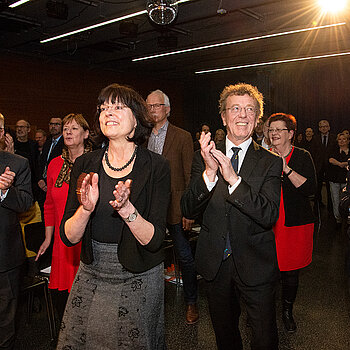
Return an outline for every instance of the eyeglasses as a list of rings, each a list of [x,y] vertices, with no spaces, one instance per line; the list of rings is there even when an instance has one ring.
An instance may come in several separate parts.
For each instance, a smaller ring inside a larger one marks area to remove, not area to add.
[[[285,130],[289,130],[286,128],[281,128],[283,129],[279,128],[276,128],[272,129],[274,128],[269,128],[268,131],[268,133],[280,133]]]
[[[242,107],[238,105],[234,105],[234,106],[226,108],[225,110],[229,113],[233,115],[237,115],[242,113],[243,108],[247,116],[252,116],[256,114],[256,109],[252,106],[250,106]]]
[[[18,129],[24,129],[29,127],[27,126],[19,126],[21,125],[17,126],[16,124],[15,128]]]
[[[62,124],[60,123],[55,123],[51,122],[50,121],[49,126],[59,126]]]
[[[118,111],[122,110],[129,107],[123,105],[114,104],[110,105],[102,105],[98,107],[99,113],[106,112],[110,109],[115,112]]]
[[[148,108],[151,110],[152,108],[156,110],[160,109],[162,107],[160,106],[165,106],[164,102],[163,104],[158,103],[156,104],[148,104]]]
[[[4,127],[0,127],[0,131],[4,131],[5,128]]]

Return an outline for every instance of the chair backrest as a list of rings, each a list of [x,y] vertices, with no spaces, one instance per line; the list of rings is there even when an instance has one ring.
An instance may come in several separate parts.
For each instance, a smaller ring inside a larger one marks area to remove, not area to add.
[[[24,229],[26,245],[28,249],[36,253],[37,253],[39,249],[45,238],[45,227],[43,222],[35,222],[37,223],[32,223],[25,225]]]
[[[36,253],[37,253],[41,245],[44,241],[45,237],[45,226],[43,222],[37,222],[35,223],[27,224],[24,228],[25,239],[27,248],[28,249]],[[38,266],[39,270],[47,267],[51,265],[53,239],[50,246],[47,250],[44,255],[42,255],[38,261]]]

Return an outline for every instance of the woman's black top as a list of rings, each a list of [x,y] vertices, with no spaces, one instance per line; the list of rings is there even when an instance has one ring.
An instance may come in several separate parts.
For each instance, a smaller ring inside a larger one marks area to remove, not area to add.
[[[130,271],[136,273],[144,272],[161,263],[164,258],[164,253],[162,248],[165,235],[167,210],[170,198],[170,170],[168,162],[165,158],[139,146],[132,173],[133,181],[131,191],[130,200],[143,218],[151,223],[154,227],[154,235],[148,244],[142,245],[134,236],[125,222],[121,223],[122,227],[120,233],[118,248],[118,257],[121,264]],[[80,205],[76,195],[77,181],[80,174],[94,172],[100,174],[102,166],[102,158],[106,149],[101,149],[87,153],[76,159],[72,171],[68,197],[64,214],[60,227],[60,236],[64,244],[68,246],[74,245],[68,239],[65,233],[65,222],[72,217]],[[97,213],[96,210],[91,214],[89,221],[86,226],[82,241],[81,260],[86,264],[91,264],[94,258],[92,249],[93,229],[93,222]],[[114,224],[108,228],[114,230]]]
[[[102,166],[99,173],[99,190],[100,198],[96,205],[94,218],[92,220],[92,238],[98,242],[107,243],[119,243],[121,236],[124,221],[108,202],[115,199],[113,192],[118,181],[125,181],[128,179],[132,179],[132,171],[129,175],[122,178],[111,178],[106,172]]]
[[[294,171],[306,178],[306,180],[300,187],[296,188],[287,176],[283,172],[282,183],[283,197],[285,213],[285,225],[289,227],[292,226],[299,226],[315,222],[315,219],[310,202],[311,197],[315,196],[316,188],[316,174],[312,158],[310,154],[307,150],[296,147],[295,146],[288,165],[293,171]]]
[[[346,168],[342,168],[336,165],[329,163],[329,170],[328,177],[329,181],[336,183],[346,183],[347,170]],[[329,154],[329,158],[333,158],[340,162],[347,162],[347,161],[350,157],[350,153],[349,151],[347,155],[344,151],[340,151],[339,147],[338,147]]]

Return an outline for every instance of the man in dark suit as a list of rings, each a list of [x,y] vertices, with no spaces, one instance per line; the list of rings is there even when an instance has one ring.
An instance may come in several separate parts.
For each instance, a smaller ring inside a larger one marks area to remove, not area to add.
[[[47,140],[43,146],[41,154],[39,158],[39,171],[40,175],[39,179],[38,184],[41,190],[39,194],[38,202],[40,207],[43,215],[43,209],[46,196],[47,187],[46,180],[47,167],[52,159],[62,154],[63,145],[64,145],[62,134],[62,118],[51,118],[49,124],[49,130],[50,136]]]
[[[37,182],[38,180],[38,176],[37,161],[39,153],[37,144],[34,140],[30,139],[29,134],[31,130],[31,127],[29,122],[23,119],[16,121],[16,137],[14,141],[14,149],[15,153],[24,157],[28,159],[30,167],[31,172],[32,186],[32,192],[35,200],[37,200],[39,189]]]
[[[190,244],[184,232],[190,230],[193,221],[189,220],[182,216],[180,205],[181,196],[189,182],[193,155],[193,143],[190,133],[171,124],[168,120],[170,113],[170,104],[168,96],[158,89],[149,94],[146,101],[149,107],[154,126],[148,144],[148,149],[156,153],[161,154],[169,161],[171,172],[171,200],[168,212],[167,223],[168,229],[174,243],[176,253],[180,262],[186,306],[186,323],[193,324],[197,322],[199,317],[196,304],[197,300],[197,277],[194,265],[194,258],[192,253]]]
[[[323,167],[324,156],[320,150],[321,148],[321,144],[320,139],[316,136],[315,136],[312,128],[308,127],[305,131],[305,139],[303,143],[303,147],[301,148],[304,148],[309,151],[313,159],[315,168],[317,174],[321,171],[322,165]]]
[[[18,217],[18,213],[25,212],[32,205],[31,178],[29,164],[27,159],[15,154],[5,151],[4,130],[4,118],[0,113],[0,216],[1,220],[0,231],[0,349],[14,349],[15,331],[15,318],[20,282],[21,268],[25,260],[25,253],[21,228]]]
[[[279,277],[274,234],[272,228],[278,217],[281,186],[282,162],[280,158],[252,141],[251,135],[263,111],[263,96],[256,88],[248,84],[228,85],[220,95],[220,111],[223,123],[227,130],[225,143],[218,147],[210,139],[211,135],[202,133],[200,140],[201,150],[195,153],[192,168],[191,181],[182,198],[181,204],[183,213],[186,217],[194,219],[203,214],[203,219],[196,250],[196,268],[207,282],[209,309],[216,337],[219,350],[243,349],[239,328],[240,305],[239,296],[245,304],[252,332],[251,349],[268,350],[278,349],[278,339],[276,323],[275,306],[276,282]]]
[[[318,139],[320,147],[319,151],[322,157],[320,169],[317,172],[317,176],[318,186],[316,195],[316,199],[322,206],[322,188],[323,182],[325,182],[327,194],[327,205],[328,211],[332,211],[332,203],[331,198],[330,187],[328,178],[328,174],[330,166],[329,161],[329,156],[337,146],[336,135],[330,133],[330,125],[328,120],[320,120],[318,125],[319,127],[319,134]]]

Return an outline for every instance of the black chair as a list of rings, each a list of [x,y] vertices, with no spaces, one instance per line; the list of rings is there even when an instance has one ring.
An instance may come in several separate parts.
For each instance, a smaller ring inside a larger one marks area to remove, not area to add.
[[[35,292],[41,290],[44,296],[45,303],[51,339],[54,340],[57,334],[56,328],[54,308],[53,305],[50,290],[48,287],[49,279],[49,275],[40,273],[40,270],[51,265],[51,252],[46,252],[44,256],[40,258],[39,264],[32,258],[27,258],[28,271],[33,273],[26,273],[23,279],[21,290],[21,294],[28,294],[27,305],[27,323],[31,323],[31,317],[33,310],[33,305]],[[42,222],[27,224],[24,228],[25,239],[27,248],[32,251],[37,252],[45,237],[45,228]],[[49,256],[45,259],[41,259],[47,254]]]
[[[45,227],[43,222],[37,222],[35,223],[27,224],[24,228],[24,232],[26,243],[27,249],[37,253],[39,249],[45,238]],[[50,246],[45,253],[45,254],[41,256],[37,264],[39,271],[51,265],[52,255],[52,250],[53,242],[51,242]]]
[[[33,309],[34,293],[38,290],[42,289],[44,296],[46,309],[49,326],[50,335],[52,340],[54,340],[57,334],[55,320],[54,310],[50,291],[48,285],[49,279],[45,276],[39,275],[34,277],[26,276],[24,277],[21,289],[21,294],[28,294],[27,305],[27,323],[29,324],[31,321],[31,317]]]

